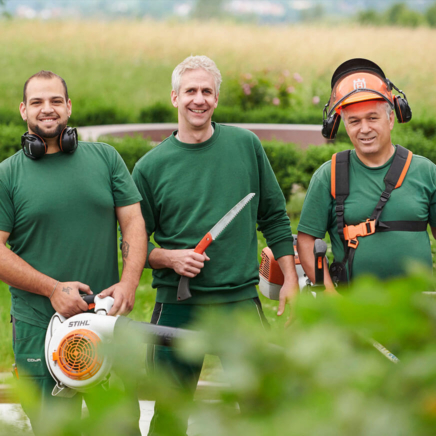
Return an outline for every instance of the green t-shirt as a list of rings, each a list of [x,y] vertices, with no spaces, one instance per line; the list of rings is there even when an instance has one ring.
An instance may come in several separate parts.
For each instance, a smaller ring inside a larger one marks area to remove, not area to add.
[[[113,147],[102,143],[80,142],[75,154],[58,153],[46,155],[37,161],[27,158],[21,150],[0,164],[0,230],[10,232],[9,241],[12,251],[37,270],[57,280],[64,281],[79,281],[89,285],[95,294],[119,281],[117,257],[117,223],[115,207],[124,206],[139,202],[141,198],[122,159]],[[12,298],[12,315],[19,320],[45,328],[54,312],[50,300],[46,297],[10,287]]]
[[[211,260],[207,262],[199,275],[190,281],[190,287],[193,297],[181,303],[187,304],[220,303],[241,300],[257,296],[258,271],[256,221],[276,257],[293,254],[292,234],[285,207],[285,200],[260,142],[254,134],[246,130],[214,123],[215,131],[211,138],[200,144],[184,144],[172,135],[137,162],[132,175],[143,198],[141,205],[146,224],[148,234],[154,233],[155,242],[165,249],[179,249],[194,248],[206,233],[235,205],[250,192],[257,194],[210,246],[206,251]],[[172,269],[153,270],[153,287],[157,287],[157,302],[176,303],[177,286],[180,278]],[[149,243],[149,253],[155,246]]]
[[[430,243],[427,232],[392,231],[376,233],[359,239],[353,263],[353,278],[363,274],[371,274],[382,279],[406,274],[406,265],[412,261],[419,262],[431,268],[432,262]],[[428,221],[432,227],[436,225],[436,166],[426,158],[414,154],[409,169],[401,187],[393,191],[382,212],[380,221]],[[342,261],[344,254],[343,245],[338,235],[335,209],[336,203],[331,194],[331,160],[322,165],[313,176],[307,193],[298,227],[298,231],[320,238],[324,237],[327,231],[330,236],[335,260]],[[392,162],[394,155],[384,166],[373,168],[365,166],[358,158],[353,149],[350,156],[349,187],[350,194],[345,202],[345,224],[356,225],[369,218],[378,202],[385,187],[383,180]]]

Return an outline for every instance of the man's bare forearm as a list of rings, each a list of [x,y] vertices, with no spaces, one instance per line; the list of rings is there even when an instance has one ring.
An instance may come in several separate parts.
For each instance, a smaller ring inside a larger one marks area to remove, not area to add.
[[[147,238],[144,221],[141,214],[131,217],[123,222],[122,221],[121,227],[123,238],[121,249],[123,264],[123,270],[121,280],[121,282],[129,283],[133,286],[137,287],[146,261],[147,245]]]
[[[9,249],[2,243],[0,243],[0,279],[7,284],[21,290],[49,297],[51,294],[57,282],[57,280],[39,272]]]
[[[154,269],[173,268],[172,265],[171,254],[171,250],[164,249],[160,248],[154,248],[151,252],[149,256],[148,262],[151,268]]]
[[[287,255],[281,257],[277,260],[284,276],[284,278],[285,282],[289,282],[298,283],[298,279],[295,267],[295,263],[294,256],[292,255]]]

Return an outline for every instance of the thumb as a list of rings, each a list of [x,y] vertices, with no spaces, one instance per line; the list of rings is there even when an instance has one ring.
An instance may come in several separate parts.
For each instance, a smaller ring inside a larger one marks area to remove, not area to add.
[[[80,282],[78,282],[77,281],[79,290],[84,292],[89,295],[93,294],[93,293],[88,285],[84,284]]]
[[[205,251],[203,254],[206,261],[209,261],[210,259],[206,253]]]
[[[112,294],[111,289],[112,291],[112,287],[108,288],[103,291],[97,295],[100,298],[104,298],[108,296],[111,296]]]

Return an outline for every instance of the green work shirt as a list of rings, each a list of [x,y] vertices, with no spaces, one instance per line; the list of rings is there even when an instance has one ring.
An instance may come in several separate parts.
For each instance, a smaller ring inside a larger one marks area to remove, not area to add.
[[[117,221],[115,208],[139,202],[141,198],[122,159],[113,147],[102,143],[80,142],[75,154],[58,153],[46,155],[39,160],[30,160],[21,150],[0,164],[0,230],[11,233],[8,240],[12,251],[38,271],[60,281],[79,281],[90,286],[95,294],[119,281],[117,254]],[[54,312],[49,298],[11,287],[12,300],[11,314],[19,320],[45,328]]]
[[[154,235],[155,240],[161,247],[169,250],[194,248],[206,233],[235,205],[249,193],[256,193],[254,197],[206,250],[210,259],[198,275],[189,281],[192,297],[182,304],[211,304],[239,301],[257,296],[256,285],[259,279],[257,252],[258,248],[256,225],[263,233],[276,258],[293,254],[292,235],[284,198],[266,155],[257,136],[248,130],[214,123],[215,129],[211,138],[204,142],[196,144],[182,143],[172,135],[138,161],[132,175],[143,198],[141,206],[148,233]],[[178,303],[176,296],[180,277],[172,268],[153,270],[153,287],[157,287],[157,301],[164,303]],[[156,247],[149,243],[149,252]]]
[[[385,279],[407,274],[407,266],[412,260],[432,268],[432,259],[428,232],[391,231],[378,233],[360,238],[353,262],[353,278],[363,274],[371,274],[381,279]],[[401,187],[393,191],[382,212],[380,221],[428,221],[432,227],[436,226],[436,166],[426,158],[414,154],[409,169]],[[307,193],[298,227],[298,231],[323,239],[327,231],[330,235],[333,253],[336,261],[342,261],[344,254],[344,248],[337,232],[337,223],[335,210],[336,202],[331,193],[331,160],[322,165],[313,176]],[[363,164],[352,149],[350,156],[349,187],[349,195],[345,202],[345,224],[356,225],[369,218],[376,206],[385,187],[384,178],[393,160],[394,155],[381,167],[369,167]]]

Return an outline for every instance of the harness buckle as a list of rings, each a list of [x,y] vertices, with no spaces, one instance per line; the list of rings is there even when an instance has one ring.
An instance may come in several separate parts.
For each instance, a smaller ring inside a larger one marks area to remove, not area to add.
[[[343,231],[344,229],[344,239],[348,241],[348,246],[352,248],[356,248],[358,244],[357,237],[362,237],[370,235],[375,233],[376,229],[376,222],[373,218],[372,220],[368,218],[366,221],[357,225],[345,225]]]
[[[344,215],[344,205],[336,205],[335,209],[336,213],[336,214],[341,216]]]
[[[383,191],[381,195],[381,200],[385,202],[387,202],[389,199],[391,195],[391,194],[385,191]]]
[[[349,240],[348,243],[348,247],[355,249],[356,249],[359,244],[359,241],[356,239],[352,239],[354,240]]]

